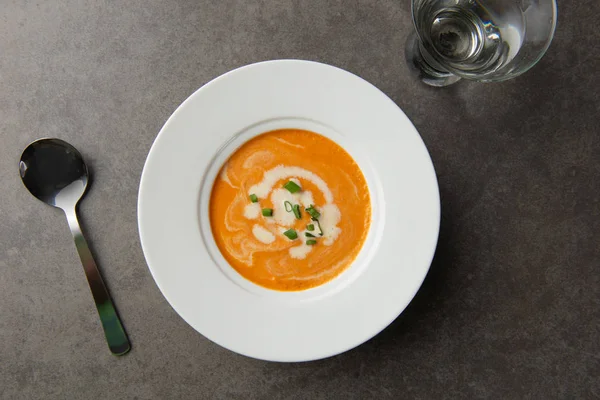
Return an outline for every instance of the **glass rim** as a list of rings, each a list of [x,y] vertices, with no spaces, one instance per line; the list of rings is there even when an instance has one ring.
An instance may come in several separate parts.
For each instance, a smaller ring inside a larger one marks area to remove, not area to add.
[[[515,74],[509,74],[496,81],[501,81],[509,79],[520,75],[527,72],[535,66],[544,56],[547,52],[552,43],[556,30],[558,19],[558,9],[557,0],[552,0],[552,25],[550,29],[550,33],[544,46],[535,59],[530,64],[519,71]]]
[[[525,73],[534,67],[544,57],[552,43],[555,35],[558,21],[558,7],[557,0],[551,0],[552,6],[552,23],[548,37],[543,47],[537,56],[532,62],[515,72],[508,73],[497,77],[491,77],[488,79],[482,76],[482,79],[474,78],[469,76],[465,76],[452,70],[448,70],[452,74],[467,80],[485,82],[500,82],[514,78]],[[418,39],[422,44],[424,42],[419,31],[415,17],[415,3],[419,0],[411,0],[411,19]]]

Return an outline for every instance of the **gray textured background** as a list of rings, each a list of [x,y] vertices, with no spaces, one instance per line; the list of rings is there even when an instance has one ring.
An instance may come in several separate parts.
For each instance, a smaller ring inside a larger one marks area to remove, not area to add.
[[[600,127],[600,50],[596,25],[600,4],[597,0],[559,1],[559,27],[551,50],[535,69],[520,78],[497,84],[461,83],[442,90],[425,87],[410,77],[403,58],[404,40],[412,30],[408,0],[200,0],[77,0],[33,1],[0,0],[0,397],[7,399],[58,398],[62,399],[139,398],[263,399],[390,398],[588,399],[600,397]],[[136,225],[137,188],[145,157],[159,129],[174,109],[199,86],[230,69],[253,62],[278,58],[299,58],[321,61],[345,68],[369,80],[390,96],[410,117],[428,145],[439,176],[443,211],[441,235],[436,259],[422,289],[403,315],[375,339],[345,354],[310,364],[274,364],[241,357],[213,344],[190,328],[168,305],[153,282],[142,256]],[[61,137],[79,148],[92,168],[95,180],[80,208],[82,222],[134,346],[130,354],[118,359],[108,353],[85,279],[62,213],[38,202],[22,186],[17,171],[18,157],[29,141],[45,136]]]

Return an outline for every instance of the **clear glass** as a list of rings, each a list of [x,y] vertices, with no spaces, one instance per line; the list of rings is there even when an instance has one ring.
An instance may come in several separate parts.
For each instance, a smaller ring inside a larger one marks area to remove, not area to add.
[[[447,86],[463,78],[477,81],[488,82],[507,80],[524,73],[535,65],[545,53],[551,42],[556,28],[557,14],[556,0],[412,0],[412,16],[417,33],[409,38],[406,50],[407,60],[422,81],[433,86]]]

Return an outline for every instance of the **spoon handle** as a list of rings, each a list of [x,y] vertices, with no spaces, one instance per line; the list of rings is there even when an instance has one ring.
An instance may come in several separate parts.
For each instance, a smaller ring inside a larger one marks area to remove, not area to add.
[[[126,353],[130,350],[130,344],[112,301],[101,276],[81,230],[77,217],[76,210],[74,207],[72,211],[64,210],[67,217],[68,223],[88,281],[103,328],[110,351],[115,355],[122,355]]]

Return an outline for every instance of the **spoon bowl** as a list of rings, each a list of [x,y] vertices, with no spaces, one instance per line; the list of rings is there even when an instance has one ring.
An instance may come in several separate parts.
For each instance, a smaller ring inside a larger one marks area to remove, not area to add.
[[[49,205],[62,209],[65,213],[99,314],[109,348],[114,355],[121,355],[127,353],[130,349],[130,344],[114,306],[81,230],[76,211],[78,202],[85,193],[89,180],[89,171],[80,153],[70,144],[59,139],[49,138],[35,141],[28,145],[22,154],[19,164],[19,170],[21,178],[26,188],[38,199]]]
[[[24,184],[35,197],[49,205],[63,209],[75,206],[79,200],[84,194],[87,187],[89,176],[88,170],[80,153],[70,144],[62,140],[50,138],[37,140],[29,145],[23,152],[19,165],[20,174]]]

